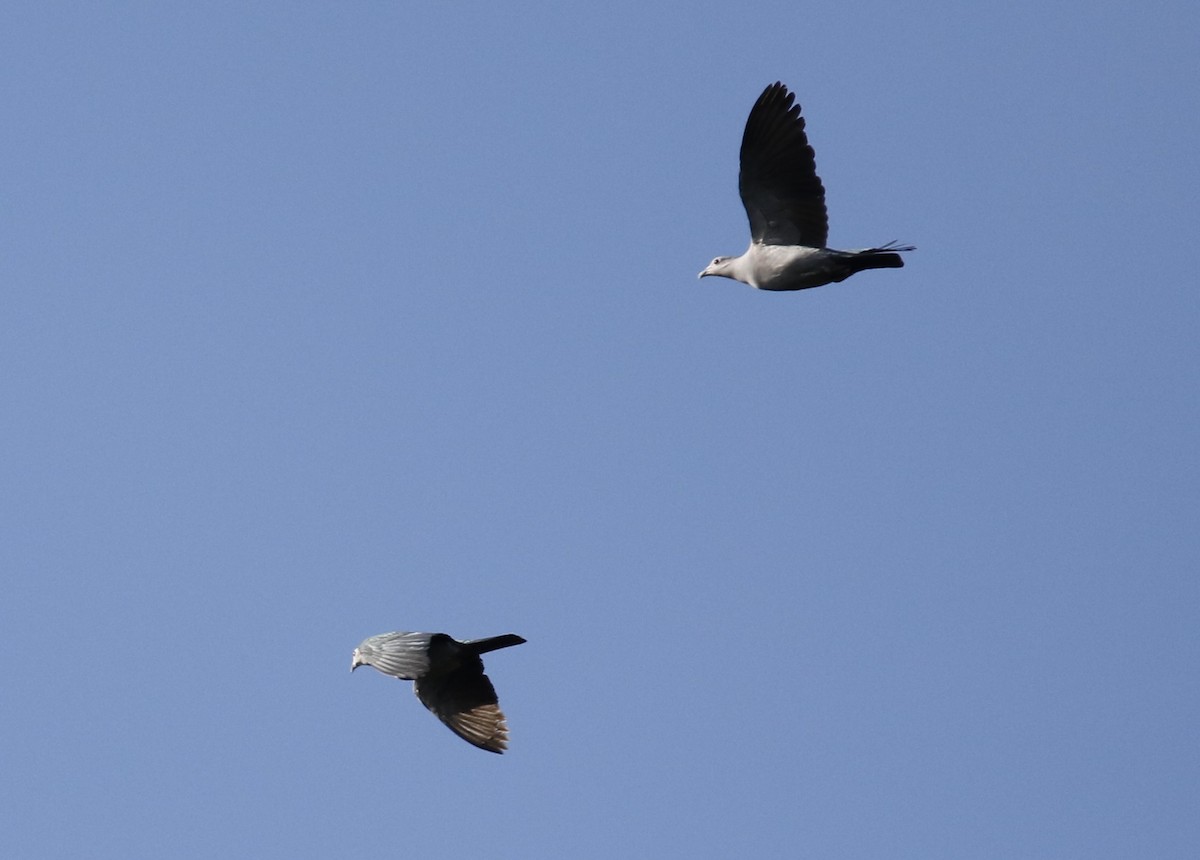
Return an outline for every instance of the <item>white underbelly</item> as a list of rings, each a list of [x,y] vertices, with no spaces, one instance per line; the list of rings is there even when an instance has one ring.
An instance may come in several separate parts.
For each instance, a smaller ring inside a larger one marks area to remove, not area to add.
[[[761,289],[795,289],[827,282],[829,253],[824,249],[795,246],[759,245],[752,251],[751,285]]]

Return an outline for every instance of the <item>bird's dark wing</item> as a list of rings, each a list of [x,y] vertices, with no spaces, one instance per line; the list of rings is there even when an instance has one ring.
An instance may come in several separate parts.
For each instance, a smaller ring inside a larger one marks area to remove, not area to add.
[[[478,657],[464,659],[459,667],[450,672],[425,676],[415,682],[415,692],[422,703],[462,739],[482,749],[501,754],[507,747],[507,727],[505,718],[498,705],[498,698],[490,681],[484,673],[481,662]]]
[[[816,172],[814,151],[808,142],[799,105],[793,105],[794,97],[783,84],[778,82],[766,88],[753,107],[746,124],[740,152],[739,191],[750,222],[752,241],[770,245],[800,245],[825,248],[828,234],[828,219],[823,185]]]
[[[425,633],[396,632],[370,637],[358,645],[357,654],[362,663],[372,666],[382,673],[404,680],[413,680],[425,674],[430,668],[429,648],[432,635]]]

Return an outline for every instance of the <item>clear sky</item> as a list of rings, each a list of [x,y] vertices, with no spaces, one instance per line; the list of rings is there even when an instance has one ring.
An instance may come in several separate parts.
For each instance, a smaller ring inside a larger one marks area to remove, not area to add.
[[[0,451],[0,682],[0,856],[15,858],[948,858],[1196,858],[1200,841],[1200,294],[1196,258],[1200,185],[1200,5],[1179,3],[617,3],[42,3],[10,5],[0,17]],[[776,79],[798,93],[828,194],[834,247],[913,242],[907,266],[800,293],[772,294],[695,274],[716,255],[741,253],[749,233],[736,191],[737,149],[750,105]],[[454,738],[398,681],[348,667],[360,639],[395,629],[528,638],[486,660],[512,730],[509,754],[487,755]]]

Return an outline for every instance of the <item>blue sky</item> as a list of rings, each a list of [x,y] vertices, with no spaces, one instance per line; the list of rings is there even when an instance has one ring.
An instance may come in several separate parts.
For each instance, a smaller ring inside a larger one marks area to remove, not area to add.
[[[1192,858],[1200,841],[1200,583],[1200,295],[1196,273],[1200,11],[1191,3],[967,6],[947,3],[375,4],[46,3],[5,10],[0,31],[4,208],[0,233],[0,547],[4,706],[0,710],[0,855],[27,858],[418,857]],[[776,79],[797,91],[827,190],[833,246],[914,242],[907,266],[800,293],[770,294],[696,274],[713,256],[743,251],[748,231],[736,191],[737,149],[749,106]],[[512,729],[510,754],[492,757],[460,742],[419,706],[409,685],[347,667],[361,638],[393,629],[443,631],[464,638],[516,631],[530,641],[486,660]]]

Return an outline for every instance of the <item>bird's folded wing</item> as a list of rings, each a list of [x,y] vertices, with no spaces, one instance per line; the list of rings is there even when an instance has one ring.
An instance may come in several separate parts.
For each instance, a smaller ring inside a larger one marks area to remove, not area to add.
[[[486,675],[469,667],[464,667],[450,673],[426,676],[415,681],[415,692],[422,703],[461,738],[477,747],[501,754],[507,747],[507,726],[494,689]]]

